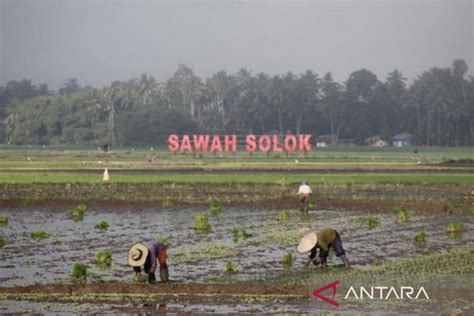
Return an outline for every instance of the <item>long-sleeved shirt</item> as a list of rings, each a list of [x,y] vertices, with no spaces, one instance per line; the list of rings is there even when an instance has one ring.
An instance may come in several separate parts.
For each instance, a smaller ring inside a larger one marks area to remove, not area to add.
[[[317,248],[321,249],[320,253],[320,257],[323,258],[327,257],[329,250],[329,246],[335,241],[337,237],[336,230],[328,227],[322,229],[316,233],[317,238],[317,242],[315,246],[311,250],[310,259],[314,259],[316,255],[317,251]]]
[[[298,194],[311,194],[313,193],[311,187],[308,185],[304,184],[304,185],[299,186]]]
[[[143,245],[145,245],[149,251],[147,258],[147,262],[149,262],[149,265],[145,264],[145,272],[149,274],[155,272],[157,267],[157,261],[156,259],[161,249],[165,248],[164,247],[161,243],[153,241],[147,241],[149,242],[144,242]]]

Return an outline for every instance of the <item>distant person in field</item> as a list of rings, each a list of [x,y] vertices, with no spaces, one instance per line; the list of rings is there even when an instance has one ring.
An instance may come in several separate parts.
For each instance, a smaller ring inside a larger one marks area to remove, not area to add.
[[[298,191],[300,202],[300,211],[303,212],[308,212],[310,199],[312,194],[313,193],[311,188],[309,185],[308,181],[304,180],[302,183],[299,187]]]
[[[310,255],[305,265],[305,268],[309,266],[311,262],[317,267],[320,263],[323,268],[327,266],[327,258],[329,253],[329,249],[332,247],[336,254],[344,263],[345,267],[350,268],[350,265],[345,253],[339,233],[334,229],[327,227],[315,232],[310,233],[302,238],[297,248],[300,253],[310,252]],[[319,248],[319,258],[316,258],[317,252]]]
[[[145,273],[148,274],[148,282],[152,284],[156,283],[156,278],[155,273],[158,263],[160,266],[160,278],[162,282],[167,282],[169,279],[167,264],[167,257],[166,246],[161,243],[153,241],[135,244],[130,250],[128,256],[128,262],[134,269],[137,279],[141,279],[142,266]]]

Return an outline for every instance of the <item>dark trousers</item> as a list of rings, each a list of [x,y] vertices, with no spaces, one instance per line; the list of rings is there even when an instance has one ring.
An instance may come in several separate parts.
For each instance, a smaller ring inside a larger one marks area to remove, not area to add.
[[[336,230],[336,238],[334,242],[330,245],[327,246],[331,247],[335,252],[337,257],[340,257],[345,256],[345,252],[343,248],[341,239],[339,234]],[[320,257],[323,258],[327,257],[328,255],[328,251],[325,251],[321,249],[320,252]]]
[[[341,239],[339,234],[336,230],[336,239],[331,245],[336,254],[337,257],[341,257],[341,256],[345,255],[345,252],[343,248]]]
[[[151,265],[151,260],[150,255],[148,255],[144,264],[144,272],[147,273],[147,271],[150,271]],[[151,282],[156,281],[156,277],[154,271],[150,273],[148,273],[148,281]],[[139,267],[133,267],[134,272],[139,273],[141,273],[141,267],[137,266]]]
[[[303,212],[308,212],[310,199],[310,195],[308,194],[301,194],[300,197],[300,211]]]

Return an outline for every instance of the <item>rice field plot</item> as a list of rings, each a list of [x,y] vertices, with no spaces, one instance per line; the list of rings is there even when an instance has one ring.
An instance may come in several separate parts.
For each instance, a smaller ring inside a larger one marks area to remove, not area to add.
[[[67,209],[47,207],[4,210],[0,214],[9,218],[8,225],[0,227],[0,236],[9,242],[0,251],[0,280],[4,286],[19,286],[40,283],[69,282],[73,263],[77,262],[89,265],[88,281],[112,281],[131,282],[133,273],[126,261],[129,247],[137,242],[165,238],[169,244],[169,258],[170,278],[177,282],[240,282],[250,280],[261,274],[278,273],[290,268],[298,275],[306,259],[306,255],[298,254],[296,248],[299,238],[307,232],[329,226],[338,230],[342,237],[344,247],[353,266],[359,269],[370,270],[372,266],[381,262],[408,258],[427,253],[437,253],[474,242],[474,220],[471,214],[434,215],[428,216],[414,214],[406,222],[401,222],[394,214],[386,213],[376,215],[379,223],[376,227],[369,227],[366,222],[370,210],[351,211],[337,210],[310,211],[309,215],[305,216],[294,210],[284,210],[287,217],[285,221],[278,221],[280,210],[225,208],[217,215],[207,217],[211,228],[205,231],[196,231],[195,226],[196,213],[211,212],[204,208],[172,210],[158,206],[154,208],[133,209],[129,208],[88,208],[81,221],[71,220]],[[106,269],[93,265],[97,252],[109,252],[113,259]],[[464,230],[455,238],[446,232],[447,225],[453,222],[463,222]],[[422,247],[413,242],[414,235],[424,231],[429,237]],[[225,266],[230,261],[234,262],[240,271],[231,275],[225,274]],[[281,263],[281,257],[292,253],[293,263],[290,267]],[[42,231],[49,237],[41,239],[32,238],[32,232]],[[247,238],[235,238],[234,229],[245,230]],[[103,221],[109,225],[107,230],[94,229],[96,224]],[[329,266],[340,265],[340,260],[330,255]]]

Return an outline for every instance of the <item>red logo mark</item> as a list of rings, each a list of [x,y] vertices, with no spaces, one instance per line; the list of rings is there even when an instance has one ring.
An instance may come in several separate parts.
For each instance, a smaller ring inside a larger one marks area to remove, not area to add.
[[[336,289],[337,285],[341,282],[338,280],[335,281],[330,283],[322,287],[315,290],[312,294],[313,296],[322,300],[338,308],[340,305],[335,301],[327,297],[322,295],[321,293],[331,288],[332,288],[332,297],[334,300],[334,298],[336,294]]]

